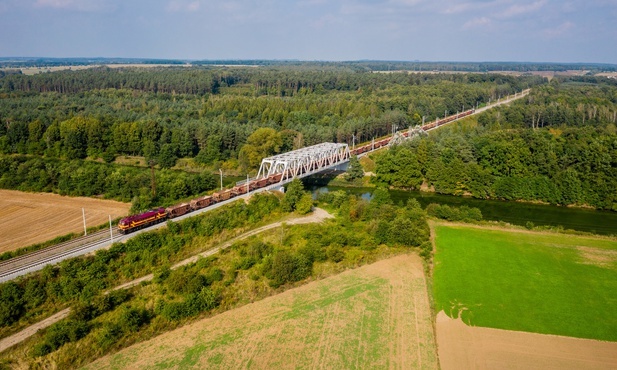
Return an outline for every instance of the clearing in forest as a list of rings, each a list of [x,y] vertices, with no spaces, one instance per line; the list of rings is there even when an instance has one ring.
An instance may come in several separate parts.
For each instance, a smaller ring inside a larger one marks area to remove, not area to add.
[[[87,227],[100,225],[108,221],[109,214],[112,219],[129,214],[130,204],[115,201],[80,197],[69,197],[46,193],[29,193],[11,190],[0,190],[0,208],[2,212],[0,216],[0,253],[14,250],[71,233],[83,233],[82,206],[85,210]]]
[[[613,240],[551,233],[532,232],[437,224],[435,228],[435,242],[434,295],[437,312],[443,310],[450,317],[460,317],[468,325],[520,331],[613,341],[617,341],[617,316],[614,311],[617,300],[617,242]]]
[[[195,323],[133,346],[95,362],[88,368],[217,368],[221,369],[240,368],[397,368],[401,369],[420,368],[438,368],[432,321],[421,259],[415,255],[401,255],[324,279]]]

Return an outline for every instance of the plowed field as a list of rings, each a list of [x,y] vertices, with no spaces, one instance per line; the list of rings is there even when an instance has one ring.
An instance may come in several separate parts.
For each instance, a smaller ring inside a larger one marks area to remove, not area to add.
[[[70,233],[83,233],[82,206],[85,210],[87,227],[99,225],[105,223],[110,215],[115,218],[128,214],[131,204],[107,200],[79,197],[68,197],[47,193],[28,193],[10,190],[0,190],[0,253],[13,250],[37,243],[42,242]]]
[[[405,255],[378,262],[291,290],[270,298],[195,323],[134,346],[102,359],[90,365],[91,369],[112,368],[183,368],[234,369],[247,368],[270,369],[321,368],[330,369],[375,368],[412,369],[437,369],[438,365],[425,279],[420,258],[414,255]]]
[[[460,319],[451,319],[442,311],[438,314],[436,324],[440,363],[442,370],[490,369],[553,369],[557,370],[596,369],[617,369],[617,342],[609,342],[550,335],[468,326]]]

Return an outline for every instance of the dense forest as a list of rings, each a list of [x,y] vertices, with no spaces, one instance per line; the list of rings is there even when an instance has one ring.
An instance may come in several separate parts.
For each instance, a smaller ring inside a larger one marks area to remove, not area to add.
[[[312,68],[300,67],[278,68],[215,68],[159,67],[148,69],[144,68],[68,70],[29,76],[14,74],[0,78],[0,154],[5,156],[0,167],[0,186],[15,189],[56,192],[73,195],[100,195],[121,200],[133,199],[144,192],[145,176],[132,170],[115,170],[109,166],[80,162],[84,168],[76,173],[100,173],[100,179],[79,181],[77,174],[70,174],[72,181],[64,181],[75,164],[62,162],[86,159],[111,163],[121,156],[143,156],[147,164],[156,168],[172,168],[179,158],[190,158],[197,169],[217,170],[222,167],[228,172],[242,174],[256,170],[262,157],[325,141],[350,142],[353,135],[359,142],[388,134],[394,126],[404,127],[421,123],[423,118],[429,119],[486,102],[544,82],[542,78],[495,75],[429,74],[380,74],[354,71],[344,67]],[[117,192],[117,172],[128,173],[126,183],[140,183],[139,190]],[[164,203],[169,197],[163,192],[147,204]],[[179,191],[172,190],[170,194],[193,193],[193,185]],[[8,158],[15,153],[31,157]]]
[[[538,200],[556,204],[575,204],[616,210],[617,202],[610,189],[615,189],[615,125],[617,118],[617,80],[590,76],[554,77],[550,83],[538,76],[511,76],[498,74],[372,73],[344,64],[307,65],[290,63],[283,65],[263,65],[259,67],[213,67],[97,68],[32,75],[8,74],[0,78],[0,186],[14,189],[56,192],[73,195],[99,195],[140,204],[138,209],[207,191],[217,186],[212,176],[159,171],[174,167],[180,158],[194,171],[210,173],[223,167],[228,173],[255,173],[262,157],[322,142],[364,142],[413,125],[494,100],[532,86],[532,94],[514,104],[485,112],[464,129],[446,129],[383,154],[378,160],[377,182],[393,187],[420,188],[422,183],[440,193],[520,200]],[[156,197],[149,196],[147,172],[119,164],[119,157],[138,156],[156,171],[160,192]]]
[[[394,148],[377,158],[377,181],[395,187],[419,189],[423,183],[441,194],[467,194],[480,198],[495,198],[511,200],[541,201],[564,205],[584,205],[617,211],[617,141],[617,88],[609,81],[600,84],[569,79],[558,79],[545,86],[537,87],[528,97],[508,106],[491,110],[462,126],[444,128],[435,134]]]

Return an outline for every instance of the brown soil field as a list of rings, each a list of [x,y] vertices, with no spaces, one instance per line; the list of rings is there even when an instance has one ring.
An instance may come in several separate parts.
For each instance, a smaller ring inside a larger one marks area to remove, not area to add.
[[[432,322],[422,262],[417,255],[404,255],[388,259],[299,287],[269,298],[194,323],[100,359],[86,367],[91,369],[112,368],[150,369],[155,368],[177,369],[182,368],[234,369],[241,368],[276,369],[309,368],[344,369],[354,368],[437,369],[438,365]]]
[[[47,193],[28,193],[10,190],[0,190],[0,208],[2,212],[0,216],[0,253],[15,250],[19,248],[46,241],[62,235],[73,233],[83,233],[82,206],[85,210],[87,227],[96,226],[105,223],[110,215],[114,218],[129,214],[130,204],[114,201],[80,197],[68,197]]]
[[[617,342],[608,342],[551,335],[547,335],[479,327],[470,327],[463,323],[461,319],[451,319],[442,311],[437,315],[436,326],[440,363],[443,370],[456,369],[559,369],[617,369]]]

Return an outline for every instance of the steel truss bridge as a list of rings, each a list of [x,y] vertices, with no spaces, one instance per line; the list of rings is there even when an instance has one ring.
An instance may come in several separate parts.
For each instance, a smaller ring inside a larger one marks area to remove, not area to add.
[[[240,185],[257,180],[276,179],[275,183],[268,182],[268,185],[254,190],[255,192],[276,189],[282,189],[282,186],[290,182],[295,178],[304,178],[321,172],[334,171],[346,171],[351,155],[363,156],[373,151],[389,145],[395,145],[407,140],[426,135],[430,131],[444,125],[457,121],[462,118],[480,113],[486,110],[526,96],[531,91],[528,89],[499,100],[479,109],[473,109],[463,112],[458,112],[450,116],[446,116],[442,119],[437,118],[435,122],[421,126],[409,127],[409,130],[397,132],[385,138],[374,140],[370,143],[354,148],[350,151],[348,144],[342,143],[323,143],[269,157],[262,160],[257,177],[236,183]]]
[[[284,153],[263,159],[256,179],[268,178],[274,175],[281,174],[281,181],[285,181],[290,180],[296,177],[304,177],[347,163],[350,157],[350,151],[348,145],[344,143],[323,143]]]

